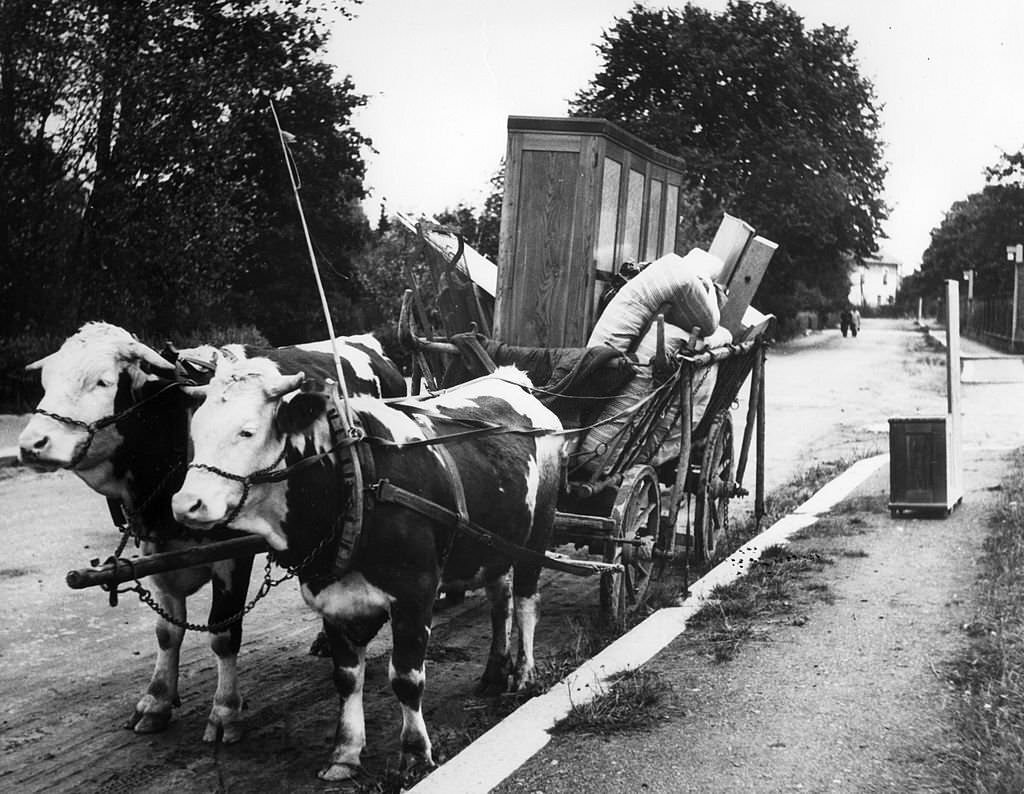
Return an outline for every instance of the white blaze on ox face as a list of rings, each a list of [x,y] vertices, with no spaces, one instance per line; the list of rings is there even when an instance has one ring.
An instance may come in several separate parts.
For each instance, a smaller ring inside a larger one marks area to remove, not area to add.
[[[276,549],[285,549],[287,545],[279,530],[284,499],[275,499],[283,485],[276,483],[266,483],[251,487],[247,495],[242,483],[219,472],[245,477],[272,467],[280,460],[286,440],[277,433],[274,420],[279,398],[299,387],[304,375],[283,376],[268,359],[255,359],[233,363],[222,360],[218,364],[216,375],[205,391],[205,399],[193,416],[191,427],[194,455],[181,489],[173,496],[172,505],[177,520],[198,529],[208,529],[223,523],[232,516],[245,496],[244,509],[232,518],[230,527],[260,534]]]

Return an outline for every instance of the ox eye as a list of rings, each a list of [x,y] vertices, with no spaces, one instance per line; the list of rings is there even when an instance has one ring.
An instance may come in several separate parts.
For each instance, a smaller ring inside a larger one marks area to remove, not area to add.
[[[100,388],[110,388],[113,384],[109,381],[105,379],[101,378],[97,382],[97,386]]]
[[[240,430],[238,435],[242,438],[252,438],[254,434],[252,430],[245,429]]]

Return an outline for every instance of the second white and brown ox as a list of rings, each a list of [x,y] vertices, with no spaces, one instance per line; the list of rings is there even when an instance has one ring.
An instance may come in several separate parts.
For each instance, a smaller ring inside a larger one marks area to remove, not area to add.
[[[331,647],[340,709],[335,749],[319,777],[333,781],[354,776],[366,741],[362,699],[366,646],[390,617],[393,639],[389,678],[403,712],[401,768],[432,766],[431,745],[421,711],[425,680],[424,664],[435,598],[443,581],[484,581],[492,604],[492,645],[482,684],[489,687],[526,686],[534,679],[533,635],[538,613],[539,559],[550,541],[561,480],[563,450],[558,419],[527,392],[528,377],[510,367],[417,404],[411,413],[377,400],[351,399],[355,423],[365,434],[367,493],[386,482],[468,519],[502,539],[531,550],[535,557],[513,564],[508,555],[457,531],[454,521],[428,515],[396,502],[369,496],[358,544],[344,571],[337,568],[337,522],[353,495],[340,483],[338,441],[327,415],[331,401],[323,391],[305,389],[302,375],[284,376],[272,361],[256,359],[219,367],[192,419],[191,433],[195,454],[182,487],[172,501],[177,519],[198,530],[224,524],[264,536],[284,564],[297,567],[304,601],[323,617]],[[509,646],[514,615],[519,634],[518,656],[513,667]],[[479,433],[467,432],[467,427],[496,429]]]

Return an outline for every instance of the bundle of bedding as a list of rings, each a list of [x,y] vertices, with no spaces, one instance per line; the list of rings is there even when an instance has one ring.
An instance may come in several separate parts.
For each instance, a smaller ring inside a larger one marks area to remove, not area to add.
[[[593,472],[601,463],[609,446],[627,443],[623,429],[631,418],[629,411],[654,390],[651,362],[656,352],[658,328],[654,321],[659,313],[664,315],[664,343],[668,358],[702,338],[710,345],[728,343],[732,338],[724,328],[719,328],[720,305],[712,276],[722,269],[721,259],[696,248],[685,256],[670,253],[651,263],[618,291],[601,314],[588,341],[588,346],[602,345],[622,351],[636,361],[639,373],[591,419],[593,427],[582,437],[573,453],[574,466]],[[662,415],[638,440],[646,446],[639,458],[656,466],[679,455],[681,438],[678,401],[674,401],[672,410]],[[693,413],[694,422],[701,417],[714,388],[716,366],[699,370],[695,378]]]

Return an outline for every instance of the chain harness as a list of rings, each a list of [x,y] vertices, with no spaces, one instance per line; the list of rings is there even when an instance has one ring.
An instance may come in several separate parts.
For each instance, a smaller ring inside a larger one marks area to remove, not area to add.
[[[319,554],[323,546],[332,540],[333,534],[315,548],[310,556],[294,568],[286,568],[287,574],[275,580],[271,574],[272,558],[268,556],[263,582],[256,594],[242,609],[225,619],[209,624],[195,624],[177,619],[159,604],[151,592],[133,575],[134,585],[122,589],[114,585],[101,586],[108,592],[110,606],[117,606],[119,594],[135,592],[141,602],[148,606],[168,623],[187,630],[217,633],[241,620],[273,588],[291,578]],[[183,463],[177,463],[164,476],[154,489],[137,508],[129,511],[120,500],[109,500],[112,517],[121,534],[117,549],[105,562],[134,568],[134,561],[120,557],[132,538],[138,548],[141,541],[154,540],[140,528],[139,518],[158,496],[162,494],[171,478],[182,468]],[[152,395],[134,403],[124,410],[90,422],[66,416],[37,407],[34,412],[71,426],[85,429],[87,433],[85,444],[78,450],[67,467],[73,471],[85,458],[97,433],[103,429],[117,423],[182,384],[171,382]],[[243,483],[243,498],[224,525],[230,523],[241,509],[252,484],[263,481],[261,477],[277,467],[285,455],[283,449],[281,456],[268,468],[243,477],[195,463],[195,468],[206,468],[230,479],[235,479]],[[123,513],[124,521],[119,520],[115,513],[118,509]],[[97,558],[91,562],[95,566],[100,563]],[[193,534],[183,529],[185,535]]]
[[[153,401],[170,390],[178,388],[179,384],[175,382],[171,382],[152,395],[134,403],[123,411],[109,415],[93,422],[88,422],[59,414],[39,408],[34,408],[34,413],[42,415],[68,425],[85,429],[87,433],[86,442],[70,461],[68,468],[73,470],[84,460],[97,433],[101,430],[120,421],[148,403]]]

